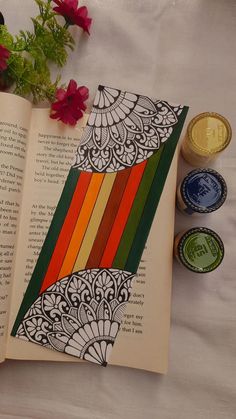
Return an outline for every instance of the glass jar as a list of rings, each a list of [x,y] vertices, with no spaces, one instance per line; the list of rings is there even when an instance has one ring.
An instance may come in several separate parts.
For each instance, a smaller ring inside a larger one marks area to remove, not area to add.
[[[191,215],[206,214],[215,211],[222,206],[225,201],[227,194],[227,186],[225,181],[221,175],[216,171],[207,167],[206,169],[197,169],[189,172],[178,186],[177,191],[177,206],[180,211],[186,214]]]
[[[226,118],[216,113],[210,112],[202,113],[193,118],[188,125],[186,134],[182,143],[181,150],[183,156],[186,161],[193,166],[202,167],[207,167],[212,160],[216,159],[220,152],[226,148],[230,142],[232,134],[230,125]]]
[[[174,254],[177,260],[183,265],[190,270],[197,273],[207,273],[212,271],[220,265],[224,257],[224,246],[221,239],[213,230],[203,227],[196,227],[178,234],[175,238],[174,245]]]

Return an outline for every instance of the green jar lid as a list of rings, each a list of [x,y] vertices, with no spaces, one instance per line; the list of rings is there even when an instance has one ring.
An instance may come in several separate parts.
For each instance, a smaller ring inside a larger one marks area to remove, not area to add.
[[[218,235],[212,230],[204,227],[197,227],[189,230],[182,236],[178,244],[178,254],[181,262],[188,268],[192,271],[200,273],[205,273],[210,272],[217,268],[223,260],[224,254],[224,246],[222,241]]]

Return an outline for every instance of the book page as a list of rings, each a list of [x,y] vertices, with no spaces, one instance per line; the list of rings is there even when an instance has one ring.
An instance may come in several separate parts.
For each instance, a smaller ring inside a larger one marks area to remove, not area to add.
[[[30,280],[31,276],[49,227],[56,207],[71,166],[74,161],[76,151],[82,132],[82,127],[86,126],[87,116],[80,120],[79,124],[75,129],[50,119],[48,109],[32,109],[31,125],[29,137],[28,157],[26,167],[23,199],[22,204],[22,212],[19,231],[18,242],[18,249],[16,257],[15,270],[15,279],[12,294],[10,319],[9,324],[9,335],[17,314],[25,291]],[[61,360],[62,355],[58,353],[49,351],[30,343],[28,345],[16,338],[9,336],[7,348],[7,357],[9,358]],[[71,357],[66,356],[70,361]]]
[[[0,363],[5,357],[5,345],[7,320],[9,308],[10,294],[12,282],[14,261],[16,249],[16,241],[22,195],[22,191],[29,124],[32,106],[28,101],[12,94],[0,93],[0,105],[1,109],[0,116]]]
[[[147,245],[132,292],[132,296],[127,309],[111,358],[111,363],[114,364],[165,372],[167,367],[168,341],[170,314],[170,301],[174,212],[175,189],[176,183],[176,158],[170,170]],[[49,120],[47,110],[33,110],[32,124],[30,138],[29,159],[27,163],[27,179],[25,187],[19,242],[20,251],[16,263],[17,281],[15,281],[12,303],[10,329],[14,322],[25,290],[30,278],[57,204],[77,148],[81,130],[73,129],[61,125]],[[75,358],[45,349],[33,344],[9,337],[7,356],[11,358],[82,362]],[[85,126],[85,120],[80,123]]]

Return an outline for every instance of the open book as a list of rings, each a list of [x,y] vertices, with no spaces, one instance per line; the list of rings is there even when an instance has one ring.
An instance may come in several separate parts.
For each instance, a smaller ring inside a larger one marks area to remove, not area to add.
[[[10,94],[0,93],[0,100],[0,237],[0,362],[7,358],[14,359],[82,362],[78,359],[11,337],[10,333],[26,289],[38,257],[75,154],[87,119],[86,115],[74,129],[49,119],[49,109],[33,109],[31,103],[24,99]],[[175,154],[162,194],[133,287],[132,292],[110,360],[109,364],[138,368],[163,373],[167,372],[168,356],[168,337],[169,333],[172,266],[172,249],[174,226],[175,196],[177,165],[177,155]]]

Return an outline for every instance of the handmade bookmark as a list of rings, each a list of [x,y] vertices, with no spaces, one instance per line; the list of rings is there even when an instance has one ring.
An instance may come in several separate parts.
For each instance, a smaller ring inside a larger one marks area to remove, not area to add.
[[[12,333],[19,338],[102,365],[106,365],[118,332],[126,305],[129,299],[132,284],[164,185],[186,115],[187,107],[176,105],[108,87],[99,86],[91,113],[76,154],[76,163],[72,166],[37,263],[17,317]]]

